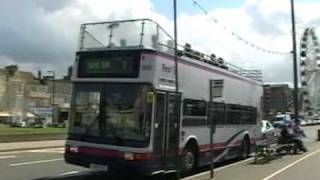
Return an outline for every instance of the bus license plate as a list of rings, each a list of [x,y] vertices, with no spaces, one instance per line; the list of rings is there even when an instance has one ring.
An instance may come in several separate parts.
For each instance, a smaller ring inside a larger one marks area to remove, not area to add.
[[[90,164],[90,169],[96,170],[99,171],[108,171],[108,166],[106,165],[94,164]]]

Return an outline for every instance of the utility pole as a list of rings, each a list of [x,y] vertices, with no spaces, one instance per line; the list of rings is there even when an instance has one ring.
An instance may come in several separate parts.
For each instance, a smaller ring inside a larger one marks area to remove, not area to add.
[[[52,94],[51,98],[52,114],[52,123],[56,123],[54,122],[55,118],[55,111],[54,107],[55,107],[54,103],[56,102],[54,102],[55,96],[55,71],[48,71],[48,73],[52,73]]]
[[[297,59],[296,34],[295,19],[294,4],[294,0],[290,0],[291,6],[291,12],[292,30],[292,38],[293,48],[292,52],[293,56],[293,63],[294,81],[294,94],[293,92],[294,99],[294,107],[295,121],[298,121],[299,113],[299,101],[298,96],[299,92],[298,85],[298,74]]]
[[[174,0],[174,54],[175,70],[175,88],[177,94],[179,90],[178,83],[178,54],[177,50],[178,52],[177,45],[177,37],[178,39],[177,34],[177,9],[176,0]]]

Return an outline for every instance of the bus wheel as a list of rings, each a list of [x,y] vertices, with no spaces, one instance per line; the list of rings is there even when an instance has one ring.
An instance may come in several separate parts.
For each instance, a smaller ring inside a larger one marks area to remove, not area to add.
[[[196,169],[197,168],[198,158],[197,150],[195,146],[191,145],[187,145],[184,149],[183,163],[184,171],[189,172]]]
[[[249,138],[244,138],[242,141],[241,150],[240,154],[241,152],[240,158],[243,159],[247,159],[249,157],[250,151],[250,143],[248,139]]]

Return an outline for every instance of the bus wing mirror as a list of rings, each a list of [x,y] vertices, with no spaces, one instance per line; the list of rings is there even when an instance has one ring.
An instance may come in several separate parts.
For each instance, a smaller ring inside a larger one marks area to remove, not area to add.
[[[155,94],[152,92],[148,92],[147,95],[147,103],[153,103],[154,102]]]

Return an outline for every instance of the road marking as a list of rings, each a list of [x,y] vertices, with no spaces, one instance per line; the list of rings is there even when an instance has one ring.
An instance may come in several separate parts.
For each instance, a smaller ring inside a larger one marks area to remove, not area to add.
[[[293,166],[306,159],[314,155],[319,152],[320,152],[320,149],[318,149],[318,150],[306,155],[303,157],[297,160],[290,164],[289,164],[281,169],[268,176],[263,179],[264,180],[268,180],[279,174]]]
[[[19,166],[24,165],[35,164],[44,163],[48,162],[59,161],[63,160],[63,158],[57,158],[55,159],[43,160],[37,161],[33,161],[20,163],[10,164],[11,167]]]
[[[60,148],[46,148],[44,149],[40,148],[42,149],[27,150],[22,150],[10,151],[0,152],[0,155],[9,154],[14,154],[25,153],[29,153],[31,151],[36,151],[47,150],[51,151],[49,150],[53,149],[51,150],[58,149]]]
[[[0,159],[7,159],[12,158],[16,158],[16,156],[0,156]]]
[[[233,166],[238,165],[242,163],[250,161],[254,159],[252,156],[251,158],[249,158],[245,160],[240,161],[224,166],[214,169],[214,172],[218,172],[219,171]],[[210,172],[211,171],[206,171],[195,175],[184,178],[183,180],[190,180],[195,179],[206,174],[209,174]]]
[[[78,171],[69,171],[71,172],[67,172],[59,174],[59,176],[62,176],[76,174],[80,172]]]
[[[27,152],[36,153],[58,153],[63,154],[64,152],[64,148],[52,148],[48,149],[42,149],[34,150],[30,150]]]
[[[4,152],[0,152],[0,155],[11,154],[17,154],[26,152],[28,151],[22,150],[18,151],[12,151]]]

